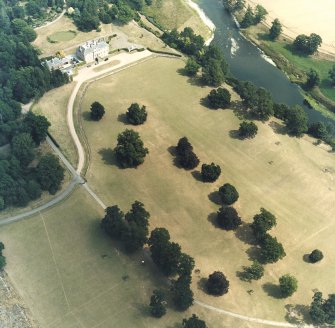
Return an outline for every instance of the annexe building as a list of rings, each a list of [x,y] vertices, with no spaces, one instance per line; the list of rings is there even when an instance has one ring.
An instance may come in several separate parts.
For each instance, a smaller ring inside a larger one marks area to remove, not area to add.
[[[80,59],[86,62],[91,62],[95,60],[107,57],[109,52],[109,46],[104,39],[105,38],[98,38],[100,39],[91,40],[86,42],[80,46],[79,47],[76,52],[76,56]]]

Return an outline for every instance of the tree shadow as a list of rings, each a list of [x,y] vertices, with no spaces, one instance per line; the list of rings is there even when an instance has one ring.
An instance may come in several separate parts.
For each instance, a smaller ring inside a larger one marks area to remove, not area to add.
[[[253,118],[253,117],[244,107],[240,108],[232,107],[233,112],[236,117],[240,120],[252,120]]]
[[[208,196],[208,199],[212,202],[217,205],[222,205],[222,203],[220,195],[218,191],[213,191],[215,192],[211,192]]]
[[[173,165],[178,168],[183,168],[180,164],[178,158],[176,150],[176,147],[175,146],[171,146],[167,148],[168,152],[173,156]]]
[[[208,221],[216,228],[220,228],[218,224],[217,223],[217,213],[210,213],[207,218]]]
[[[264,291],[268,296],[278,299],[282,299],[283,297],[279,286],[275,284],[271,283],[266,283],[262,285],[262,287]]]
[[[181,323],[175,323],[175,324],[167,326],[167,328],[182,328],[183,327]]]
[[[114,165],[118,167],[118,168],[122,168],[121,167],[118,163],[113,149],[109,148],[101,148],[98,152],[101,156],[105,164],[110,165]]]
[[[197,281],[197,286],[199,290],[204,291],[202,292],[207,293],[206,285],[207,281],[207,279],[205,278],[200,278],[198,282]]]
[[[245,139],[241,137],[239,133],[239,130],[230,130],[229,133],[230,138],[238,140],[242,140]]]
[[[205,88],[206,86],[203,81],[201,77],[200,76],[197,76],[193,77],[189,77],[187,81],[187,82],[193,86],[202,87],[200,88]]]
[[[142,316],[147,317],[151,317],[150,310],[150,309],[149,305],[141,303],[135,302],[134,302],[130,305],[134,308],[140,312]]]
[[[90,111],[84,111],[86,112],[82,112],[82,118],[86,121],[93,121],[91,117],[91,115]]]
[[[274,121],[271,121],[269,124],[269,125],[273,130],[276,134],[286,135],[285,134],[287,133],[287,129],[284,125]]]
[[[118,115],[117,120],[117,121],[122,123],[126,125],[132,125],[128,122],[127,117],[125,113],[122,113]]]
[[[202,178],[201,172],[197,170],[193,171],[191,173],[195,180],[199,181],[200,182],[204,182]]]
[[[250,261],[254,261],[256,260],[260,262],[260,255],[261,249],[259,247],[255,246],[250,246],[246,251],[247,256],[248,254],[248,258]]]
[[[257,241],[255,237],[251,228],[250,224],[243,223],[236,229],[235,234],[235,236],[240,240],[246,244],[251,245],[257,245]]]
[[[303,257],[303,261],[306,263],[312,263],[309,258],[309,255],[311,254],[304,254]]]
[[[303,327],[307,324],[312,324],[312,321],[309,314],[309,306],[305,305],[297,304],[298,305],[288,304],[284,306],[287,312],[285,316],[286,321],[292,324]]]
[[[265,41],[273,41],[268,33],[264,33],[260,32],[261,33],[257,33],[257,36],[260,40]]]
[[[217,109],[212,107],[210,104],[210,103],[207,97],[203,97],[205,98],[201,98],[200,101],[200,105],[203,105],[201,106],[208,108],[206,109],[217,110]]]

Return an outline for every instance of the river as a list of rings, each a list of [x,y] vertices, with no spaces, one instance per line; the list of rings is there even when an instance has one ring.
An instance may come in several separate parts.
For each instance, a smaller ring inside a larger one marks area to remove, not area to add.
[[[220,0],[197,0],[199,6],[216,26],[214,37],[212,43],[220,47],[224,53],[231,72],[233,76],[240,80],[251,81],[257,86],[266,88],[272,95],[275,102],[290,105],[300,104],[303,107],[308,115],[310,122],[320,121],[327,122],[330,120],[317,111],[308,107],[303,104],[304,99],[299,88],[296,84],[291,83],[284,73],[277,68],[272,61],[268,58],[254,45],[243,37],[230,14],[226,12]]]

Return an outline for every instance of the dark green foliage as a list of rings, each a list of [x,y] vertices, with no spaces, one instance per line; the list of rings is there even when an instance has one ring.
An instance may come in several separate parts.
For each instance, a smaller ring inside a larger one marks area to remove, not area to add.
[[[192,58],[188,58],[187,62],[184,69],[185,74],[189,76],[195,76],[198,72],[200,68],[200,66],[195,59],[191,57]]]
[[[22,19],[15,18],[17,19],[13,19],[11,23],[13,33],[16,35],[17,35],[22,39],[29,41],[27,42],[32,42],[36,39],[37,35],[33,28],[32,28],[29,26],[28,26],[27,22]]]
[[[272,23],[269,33],[270,37],[272,40],[276,40],[278,38],[282,31],[282,26],[279,20],[276,18]]]
[[[139,107],[141,106],[137,103],[133,103],[128,109],[126,113],[126,115],[128,122],[134,125],[138,125],[142,124],[146,121],[147,117],[147,113],[146,108],[145,106]]]
[[[331,79],[331,84],[334,85],[335,85],[335,65],[333,65],[333,66],[328,73],[329,75],[330,81]]]
[[[195,265],[194,259],[190,256],[184,253],[181,253],[179,260],[178,268],[177,269],[177,273],[181,276],[191,276]]]
[[[25,167],[34,159],[35,147],[36,146],[30,134],[28,133],[21,133],[16,136],[12,139],[11,146],[12,152],[14,156],[18,159],[23,167]]]
[[[307,115],[303,108],[298,105],[296,105],[291,107],[289,111],[287,113],[285,123],[288,129],[289,133],[293,135],[298,137],[302,136],[305,132],[307,132],[308,127],[307,124],[308,120]]]
[[[183,328],[207,328],[206,322],[200,319],[194,314],[192,314],[192,315],[190,318],[186,319],[183,320],[182,325]]]
[[[289,109],[290,110],[288,106],[284,104],[280,104],[274,103],[273,105],[274,115],[275,117],[285,121],[287,117],[288,113]]]
[[[243,9],[245,5],[245,0],[223,0],[223,4],[225,8],[228,12],[233,13],[235,12]]]
[[[73,16],[75,17],[74,21],[77,26],[81,31],[88,32],[94,30],[95,30],[99,27],[100,23],[99,17],[98,14],[98,6],[96,1],[94,0],[84,0],[81,5],[80,10],[80,15],[78,16]]]
[[[46,190],[50,192],[48,193],[54,194],[58,191],[64,178],[64,168],[60,164],[58,158],[52,154],[47,154],[42,156],[36,168],[36,174],[37,180],[41,186],[42,190]]]
[[[314,87],[319,85],[320,83],[320,78],[319,74],[316,70],[312,69],[311,68],[309,72],[307,72],[307,77],[306,86],[309,90],[310,89]]]
[[[320,36],[314,33],[313,33],[309,36],[302,34],[297,36],[293,43],[294,48],[298,51],[304,53],[302,54],[310,55],[314,54],[318,49],[318,47],[322,44],[322,40]]]
[[[1,272],[4,268],[6,264],[6,259],[3,255],[3,251],[5,248],[3,243],[1,241],[0,244],[0,270]]]
[[[262,278],[264,274],[264,267],[256,260],[254,261],[253,261],[252,265],[248,267],[243,267],[243,271],[240,276],[242,280],[244,280],[250,282],[252,281],[250,280],[258,280]]]
[[[136,200],[132,205],[130,210],[125,216],[117,205],[107,208],[105,216],[101,222],[101,226],[105,231],[108,234],[113,238],[121,241],[123,244],[127,252],[131,253],[143,247],[143,246],[147,241],[149,230],[148,230],[150,214],[144,209],[144,204]]]
[[[211,90],[211,91],[207,97],[208,100],[211,107],[215,109],[222,108],[227,108],[230,104],[231,100],[231,96],[229,91],[227,89],[223,88],[217,88],[219,89],[215,89]]]
[[[271,236],[267,234],[262,238],[261,245],[261,251],[260,256],[263,263],[274,263],[283,258],[286,254],[282,245],[282,244],[278,242],[276,238]]]
[[[35,113],[29,112],[25,115],[23,122],[23,124],[24,130],[30,134],[32,138],[36,145],[38,145],[43,141],[46,139],[47,135],[48,129],[51,125],[49,121],[43,116],[34,114]]]
[[[315,292],[313,298],[310,309],[310,315],[313,321],[317,324],[324,324],[326,323],[332,325],[335,321],[335,294],[330,294],[328,298],[329,299],[323,299],[322,294],[321,292]]]
[[[25,187],[26,191],[32,201],[33,200],[37,199],[41,196],[42,192],[41,187],[37,181],[33,180],[29,180],[26,185]]]
[[[311,263],[315,263],[321,261],[323,258],[324,257],[322,252],[320,250],[316,249],[314,250],[310,253],[308,258]]]
[[[258,4],[259,5],[256,5],[254,16],[254,25],[255,25],[263,21],[268,13],[264,7]]]
[[[240,24],[241,27],[243,28],[247,28],[252,25],[253,25],[255,21],[255,17],[252,8],[249,6],[248,6],[245,14]]]
[[[101,120],[105,113],[105,110],[103,105],[96,101],[91,104],[90,111],[90,115],[91,119],[97,121]]]
[[[135,18],[136,14],[136,13],[126,2],[122,1],[117,1],[113,6],[112,8],[113,12],[112,17],[114,14],[115,19],[120,23],[124,25],[128,24],[131,20]]]
[[[215,59],[209,59],[203,67],[202,74],[202,78],[205,84],[210,86],[217,87],[221,85],[224,82],[225,78],[224,74],[222,71],[221,66],[219,61]]]
[[[176,149],[177,156],[179,164],[185,169],[190,170],[190,169],[194,169],[199,164],[199,160],[195,153],[193,152],[193,148],[186,137],[182,137],[178,142]]]
[[[219,177],[221,173],[221,169],[219,165],[216,165],[213,163],[209,164],[203,164],[201,168],[201,172],[202,178],[204,182],[212,182],[216,181]]]
[[[220,197],[224,205],[231,205],[237,201],[239,197],[239,195],[235,187],[232,185],[228,183],[225,184],[219,188],[219,191]]]
[[[318,139],[324,140],[326,139],[328,135],[328,131],[326,125],[322,122],[314,122],[309,125],[307,133],[312,136]]]
[[[223,273],[219,271],[216,271],[211,274],[210,274],[206,283],[206,288],[208,293],[212,295],[219,296],[223,295],[227,293],[228,293],[229,287],[229,282]]]
[[[276,217],[270,212],[263,208],[260,208],[260,213],[255,215],[253,219],[253,224],[252,222],[251,227],[255,236],[257,240],[261,240],[264,236],[266,232],[273,228],[276,224]]]
[[[150,300],[150,312],[153,317],[160,318],[164,315],[166,314],[165,297],[163,291],[159,290],[154,290]]]
[[[123,132],[119,134],[117,140],[118,142],[116,147],[114,150],[116,157],[120,164],[123,168],[132,167],[136,167],[144,162],[145,156],[149,153],[148,149],[144,147],[143,141],[140,138],[139,134],[132,130],[127,129]]]
[[[172,296],[173,302],[177,310],[182,311],[184,311],[188,309],[193,303],[194,298],[193,297],[193,293],[190,287],[190,278],[185,276],[180,276],[177,280],[173,281],[172,290]]]
[[[254,138],[256,135],[258,131],[258,128],[256,124],[252,122],[249,122],[243,121],[240,125],[238,132],[239,132],[239,136],[242,138]]]
[[[279,286],[283,297],[288,297],[292,295],[297,290],[298,286],[298,282],[296,278],[290,275],[287,274],[282,276],[279,279]]]
[[[224,206],[222,207],[221,207],[217,213],[217,222],[220,228],[224,229],[225,230],[235,230],[239,227],[238,226],[242,224],[242,221],[234,207]]]

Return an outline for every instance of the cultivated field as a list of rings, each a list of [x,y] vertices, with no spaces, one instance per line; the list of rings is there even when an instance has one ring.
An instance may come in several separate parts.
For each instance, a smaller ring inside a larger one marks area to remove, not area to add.
[[[323,0],[316,2],[312,0],[305,0],[302,2],[298,0],[285,0],[281,1],[263,0],[250,0],[246,1],[254,5],[259,4],[265,7],[269,14],[266,20],[269,25],[277,17],[283,25],[285,34],[293,38],[302,33],[306,34],[315,33],[319,34],[323,38],[323,43],[321,49],[334,55],[335,53],[335,37],[332,26],[333,26],[335,19],[335,2],[332,0]]]
[[[107,205],[118,204],[125,210],[136,199],[142,201],[151,214],[151,228],[164,225],[170,232],[173,239],[181,244],[184,250],[196,259],[196,268],[201,272],[193,276],[193,288],[197,298],[212,305],[246,315],[273,320],[285,320],[290,303],[297,311],[306,312],[305,305],[309,304],[315,287],[327,294],[335,291],[335,284],[329,277],[334,275],[334,256],[332,237],[335,231],[334,184],[335,177],[334,156],[323,147],[316,147],[310,137],[298,139],[282,134],[280,122],[273,121],[268,124],[258,123],[259,133],[255,139],[242,141],[233,137],[239,123],[232,110],[210,110],[201,105],[201,99],[207,95],[210,89],[196,85],[177,72],[184,64],[179,60],[158,58],[93,83],[88,89],[83,104],[84,118],[92,101],[100,101],[106,107],[106,115],[99,123],[82,119],[91,150],[91,163],[86,177],[92,187]],[[241,196],[236,207],[245,222],[250,222],[261,206],[277,215],[278,226],[271,232],[283,243],[287,256],[276,264],[266,266],[266,275],[258,282],[250,284],[241,282],[236,276],[236,272],[249,263],[247,252],[252,257],[253,251],[248,228],[242,227],[236,234],[219,230],[213,224],[213,214],[218,208],[208,196],[226,181],[235,185]],[[137,169],[118,169],[111,149],[115,147],[118,133],[131,126],[125,124],[122,115],[133,101],[146,105],[149,115],[145,125],[133,128],[139,132],[150,153],[144,164]],[[223,174],[215,184],[205,184],[197,180],[197,175],[176,167],[169,150],[184,134],[188,137],[201,161],[207,163],[214,162],[220,164]],[[226,296],[217,298],[207,296],[201,289],[201,279],[215,270],[223,270],[231,282],[230,292]],[[288,299],[276,299],[278,277],[287,273],[295,275],[299,282],[298,292]],[[304,263],[303,256],[315,248],[320,248],[326,256],[321,263],[315,265]],[[250,295],[246,292],[250,289],[255,291]]]
[[[187,313],[179,313],[169,309],[168,314],[160,320],[154,319],[147,314],[146,307],[153,289],[163,284],[154,268],[147,261],[143,267],[140,263],[141,259],[147,259],[144,253],[137,254],[129,258],[121,253],[99,227],[99,219],[104,213],[83,190],[77,190],[68,200],[54,208],[21,222],[0,228],[0,240],[6,244],[7,271],[12,284],[19,292],[34,318],[41,328],[105,328],[116,327],[120,328],[139,327],[175,328],[177,323],[194,312],[205,319],[213,327],[233,327],[236,323],[243,328],[252,327],[247,323],[237,321],[195,306]],[[4,321],[4,328],[13,328],[10,322]],[[0,318],[3,309],[0,305]]]

